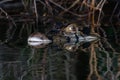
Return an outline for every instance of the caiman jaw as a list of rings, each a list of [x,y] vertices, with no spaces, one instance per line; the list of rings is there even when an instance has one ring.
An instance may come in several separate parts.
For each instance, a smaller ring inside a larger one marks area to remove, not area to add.
[[[77,43],[82,42],[91,42],[99,39],[98,38],[97,36],[78,36],[76,37],[69,37],[70,39],[69,43],[70,42],[79,42]]]
[[[98,39],[98,37],[94,36],[86,36],[85,38],[84,36],[85,42],[89,42],[94,41]]]

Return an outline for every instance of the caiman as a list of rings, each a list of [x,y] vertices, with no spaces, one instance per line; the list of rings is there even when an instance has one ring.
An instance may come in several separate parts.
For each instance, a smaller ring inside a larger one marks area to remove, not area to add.
[[[28,44],[32,46],[37,46],[38,47],[39,46],[41,48],[45,46],[47,44],[51,43],[52,42],[57,44],[61,43],[64,44],[68,43],[72,44],[86,42],[90,42],[94,41],[98,39],[98,36],[92,35],[85,35],[80,32],[82,31],[79,31],[79,27],[75,24],[71,24],[66,27],[61,29],[59,33],[60,34],[58,34],[55,36],[53,36],[53,39],[49,39],[43,34],[42,34],[39,32],[31,34],[28,38]]]

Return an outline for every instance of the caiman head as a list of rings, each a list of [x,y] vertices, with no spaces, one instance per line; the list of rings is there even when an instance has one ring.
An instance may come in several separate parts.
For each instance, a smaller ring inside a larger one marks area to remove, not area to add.
[[[58,35],[53,36],[52,40],[48,39],[45,35],[38,32],[36,33],[31,34],[28,38],[28,44],[34,46],[41,46],[42,45],[43,46],[52,42],[59,45],[64,45],[64,46],[66,49],[71,48],[68,43],[71,43],[69,44],[73,46],[71,47],[77,49],[78,48],[78,44],[77,46],[76,48],[76,43],[79,44],[82,43],[87,42],[91,42],[96,40],[99,39],[97,36],[93,35],[85,35],[80,33],[82,33],[79,29],[79,27],[75,24],[71,24],[61,29],[60,33],[56,34]],[[67,42],[67,46],[66,44]]]

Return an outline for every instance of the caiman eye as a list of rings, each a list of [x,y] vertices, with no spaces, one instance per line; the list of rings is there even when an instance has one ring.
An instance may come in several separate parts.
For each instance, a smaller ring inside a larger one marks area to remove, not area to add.
[[[73,27],[70,26],[69,29],[71,32],[73,29]]]

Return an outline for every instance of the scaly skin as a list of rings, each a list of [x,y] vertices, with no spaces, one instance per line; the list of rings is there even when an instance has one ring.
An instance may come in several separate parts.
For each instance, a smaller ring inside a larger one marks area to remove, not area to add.
[[[94,35],[85,36],[80,30],[79,32],[79,27],[75,24],[70,24],[64,28],[62,28],[59,34],[54,37],[53,38],[53,42],[60,42],[58,43],[63,42],[61,43],[67,42],[76,43],[79,42],[77,43],[82,42],[90,42],[98,39],[98,36]]]
[[[53,36],[53,40],[49,40],[45,35],[38,32],[36,33],[31,34],[28,39],[28,44],[33,44],[33,43],[35,44],[31,46],[33,46],[37,45],[38,47],[39,43],[41,45],[46,44],[44,45],[51,43],[49,42],[53,42],[59,45],[63,45],[67,43],[71,43],[69,44],[73,46],[72,47],[76,49],[78,46],[77,47],[73,45],[76,45],[76,43],[80,43],[84,42],[82,43],[87,42],[91,42],[96,40],[99,38],[96,36],[90,36],[92,35],[88,36],[84,36],[79,33],[81,33],[78,28],[77,25],[73,24],[71,24],[66,27],[62,29],[61,28],[61,32],[55,36]],[[66,47],[67,45],[67,49],[71,48],[71,46],[70,48],[67,44]]]

